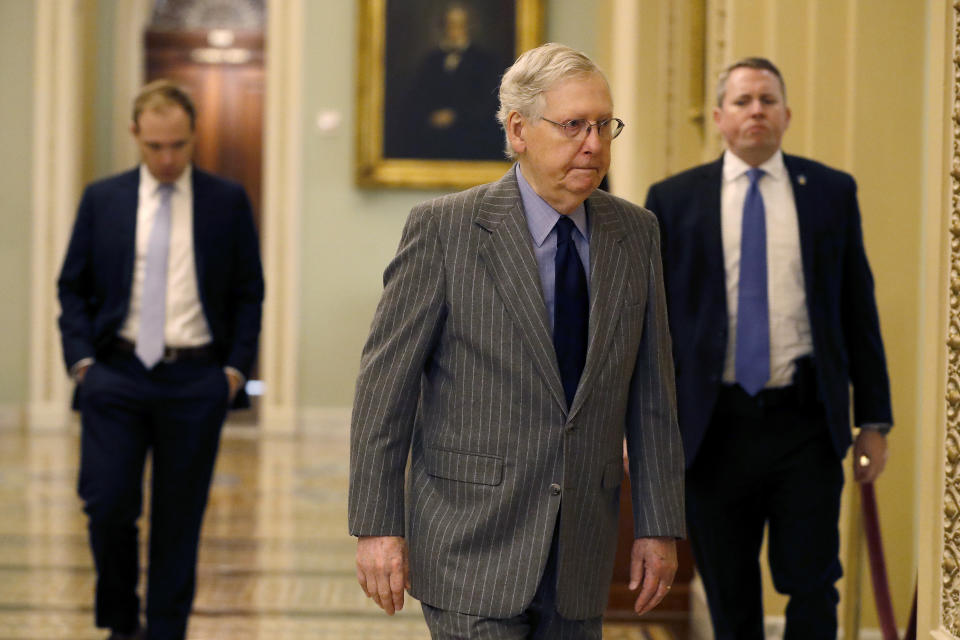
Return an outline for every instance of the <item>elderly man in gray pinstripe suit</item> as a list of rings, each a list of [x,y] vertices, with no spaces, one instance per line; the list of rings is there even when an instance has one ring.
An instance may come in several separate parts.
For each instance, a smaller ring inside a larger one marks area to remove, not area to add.
[[[357,540],[358,579],[365,592],[390,615],[403,606],[404,588],[421,601],[433,638],[599,638],[614,561],[624,437],[629,458],[635,535],[630,572],[638,614],[652,609],[668,592],[676,569],[675,539],[684,535],[683,458],[676,420],[674,377],[664,300],[657,223],[648,211],[596,189],[609,167],[611,141],[624,125],[614,117],[607,79],[589,58],[565,46],[550,43],[521,55],[501,82],[499,119],[505,129],[508,155],[518,161],[501,180],[417,205],[408,218],[397,254],[384,274],[384,290],[362,358],[352,419],[349,525]],[[571,379],[564,345],[570,341],[568,297],[582,297],[582,356]],[[574,261],[584,283],[572,294],[560,261]]]

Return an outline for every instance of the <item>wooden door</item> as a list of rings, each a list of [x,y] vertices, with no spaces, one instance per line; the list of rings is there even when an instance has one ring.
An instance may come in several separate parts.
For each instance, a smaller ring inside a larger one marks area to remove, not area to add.
[[[161,31],[147,31],[146,38],[147,79],[168,78],[186,87],[190,92],[197,106],[197,136],[194,162],[197,167],[239,182],[245,187],[252,203],[258,228],[261,205],[262,143],[264,96],[263,34],[258,32],[228,32],[232,40],[228,46],[211,46],[209,41],[225,42],[212,35],[218,30],[177,32]]]

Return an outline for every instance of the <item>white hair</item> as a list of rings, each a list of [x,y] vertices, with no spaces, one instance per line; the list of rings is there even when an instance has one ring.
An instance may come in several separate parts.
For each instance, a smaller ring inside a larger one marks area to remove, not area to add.
[[[507,120],[511,112],[515,111],[525,118],[530,119],[538,117],[542,114],[544,106],[543,95],[561,81],[577,76],[598,75],[606,82],[606,78],[598,66],[583,53],[558,43],[548,43],[523,53],[505,73],[500,84],[499,95],[500,104],[497,117],[506,134]],[[509,139],[506,135],[505,154],[512,160],[516,160],[516,154],[510,144]]]

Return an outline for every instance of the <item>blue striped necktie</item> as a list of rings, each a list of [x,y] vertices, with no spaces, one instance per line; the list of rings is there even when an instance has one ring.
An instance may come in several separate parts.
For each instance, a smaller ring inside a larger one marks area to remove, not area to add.
[[[749,395],[754,396],[764,387],[770,376],[770,349],[765,210],[758,182],[765,172],[758,168],[751,168],[747,173],[750,183],[744,202],[741,235],[741,247],[737,319],[735,365],[735,379]]]
[[[584,267],[577,251],[572,235],[575,225],[568,216],[562,215],[556,224],[557,238],[557,250],[555,258],[555,299],[553,340],[568,408],[571,406],[584,366],[587,349],[589,306],[587,284]]]
[[[149,237],[140,307],[140,325],[135,348],[135,353],[148,370],[160,361],[164,352],[164,331],[166,307],[167,276],[171,226],[171,200],[174,184],[164,183],[157,188],[160,198]]]

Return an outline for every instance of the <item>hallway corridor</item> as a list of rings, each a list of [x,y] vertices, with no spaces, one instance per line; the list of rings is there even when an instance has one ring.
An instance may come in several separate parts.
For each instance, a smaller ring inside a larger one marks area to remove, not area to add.
[[[229,430],[223,438],[201,544],[197,596],[189,630],[189,640],[298,640],[429,639],[417,601],[410,600],[394,619],[382,614],[357,586],[353,561],[355,541],[345,533],[348,455],[346,426],[340,429],[311,431],[301,436],[260,436],[251,431]],[[18,430],[0,430],[0,640],[101,640],[108,634],[93,627],[92,601],[94,574],[86,541],[85,520],[75,490],[78,456],[78,432],[74,427],[68,431],[25,434]],[[673,640],[665,627],[605,624],[605,640]]]

